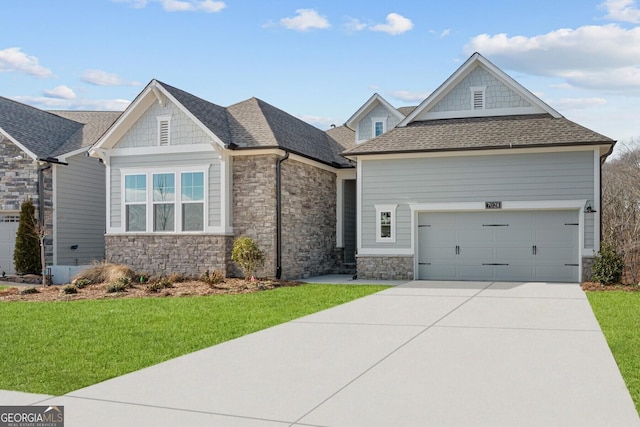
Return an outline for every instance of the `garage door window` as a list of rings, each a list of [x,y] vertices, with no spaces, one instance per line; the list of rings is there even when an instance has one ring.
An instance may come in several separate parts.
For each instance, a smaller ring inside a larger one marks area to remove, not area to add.
[[[395,242],[395,221],[397,205],[376,205],[376,242],[382,243],[387,242],[391,243]]]

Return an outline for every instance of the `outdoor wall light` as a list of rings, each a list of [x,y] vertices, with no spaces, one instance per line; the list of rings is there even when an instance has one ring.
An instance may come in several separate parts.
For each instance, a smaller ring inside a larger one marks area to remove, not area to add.
[[[77,250],[79,246],[79,245],[76,244],[69,247],[71,248],[69,249],[73,250]]]
[[[584,212],[585,213],[596,213],[597,211],[593,209],[592,208],[590,204],[588,204],[585,209]]]

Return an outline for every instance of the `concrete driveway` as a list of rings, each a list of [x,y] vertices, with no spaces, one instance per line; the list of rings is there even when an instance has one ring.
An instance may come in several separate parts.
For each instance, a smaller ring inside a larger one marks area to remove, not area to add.
[[[66,426],[258,426],[368,426],[640,426],[640,420],[611,353],[583,292],[576,284],[459,282],[427,282],[415,281],[391,288],[386,291],[89,387],[58,397],[15,395],[22,402],[65,406]],[[2,404],[9,404],[9,394],[0,393]]]

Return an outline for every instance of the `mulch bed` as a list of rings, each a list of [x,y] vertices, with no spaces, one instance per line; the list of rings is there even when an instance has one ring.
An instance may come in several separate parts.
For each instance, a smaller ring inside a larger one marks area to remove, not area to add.
[[[164,297],[200,296],[226,294],[244,294],[283,287],[298,286],[302,282],[288,281],[266,280],[246,281],[242,279],[228,278],[221,283],[212,286],[202,281],[189,281],[173,283],[173,287],[163,289],[157,292],[153,292],[147,289],[147,283],[133,283],[123,292],[107,293],[105,284],[93,284],[77,290],[77,294],[65,294],[62,290],[63,286],[55,285],[46,287],[36,286],[38,293],[22,293],[28,287],[11,288],[0,290],[0,301],[64,301],[110,299],[119,298]]]
[[[601,283],[593,282],[583,282],[580,287],[585,291],[618,291],[635,292],[640,291],[640,286],[626,285],[619,284],[613,285],[602,285]]]

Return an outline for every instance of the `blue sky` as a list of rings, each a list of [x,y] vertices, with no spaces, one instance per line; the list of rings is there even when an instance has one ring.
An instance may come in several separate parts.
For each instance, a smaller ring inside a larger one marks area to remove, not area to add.
[[[535,2],[451,0],[446,2],[393,0],[364,1],[302,0],[1,0],[0,5],[0,95],[45,109],[124,109],[153,77],[224,107],[255,96],[321,128],[343,123],[376,91],[396,106],[415,105],[439,86],[474,52],[478,51],[566,117],[617,140],[627,141],[640,135],[640,7],[635,0],[539,0]]]

